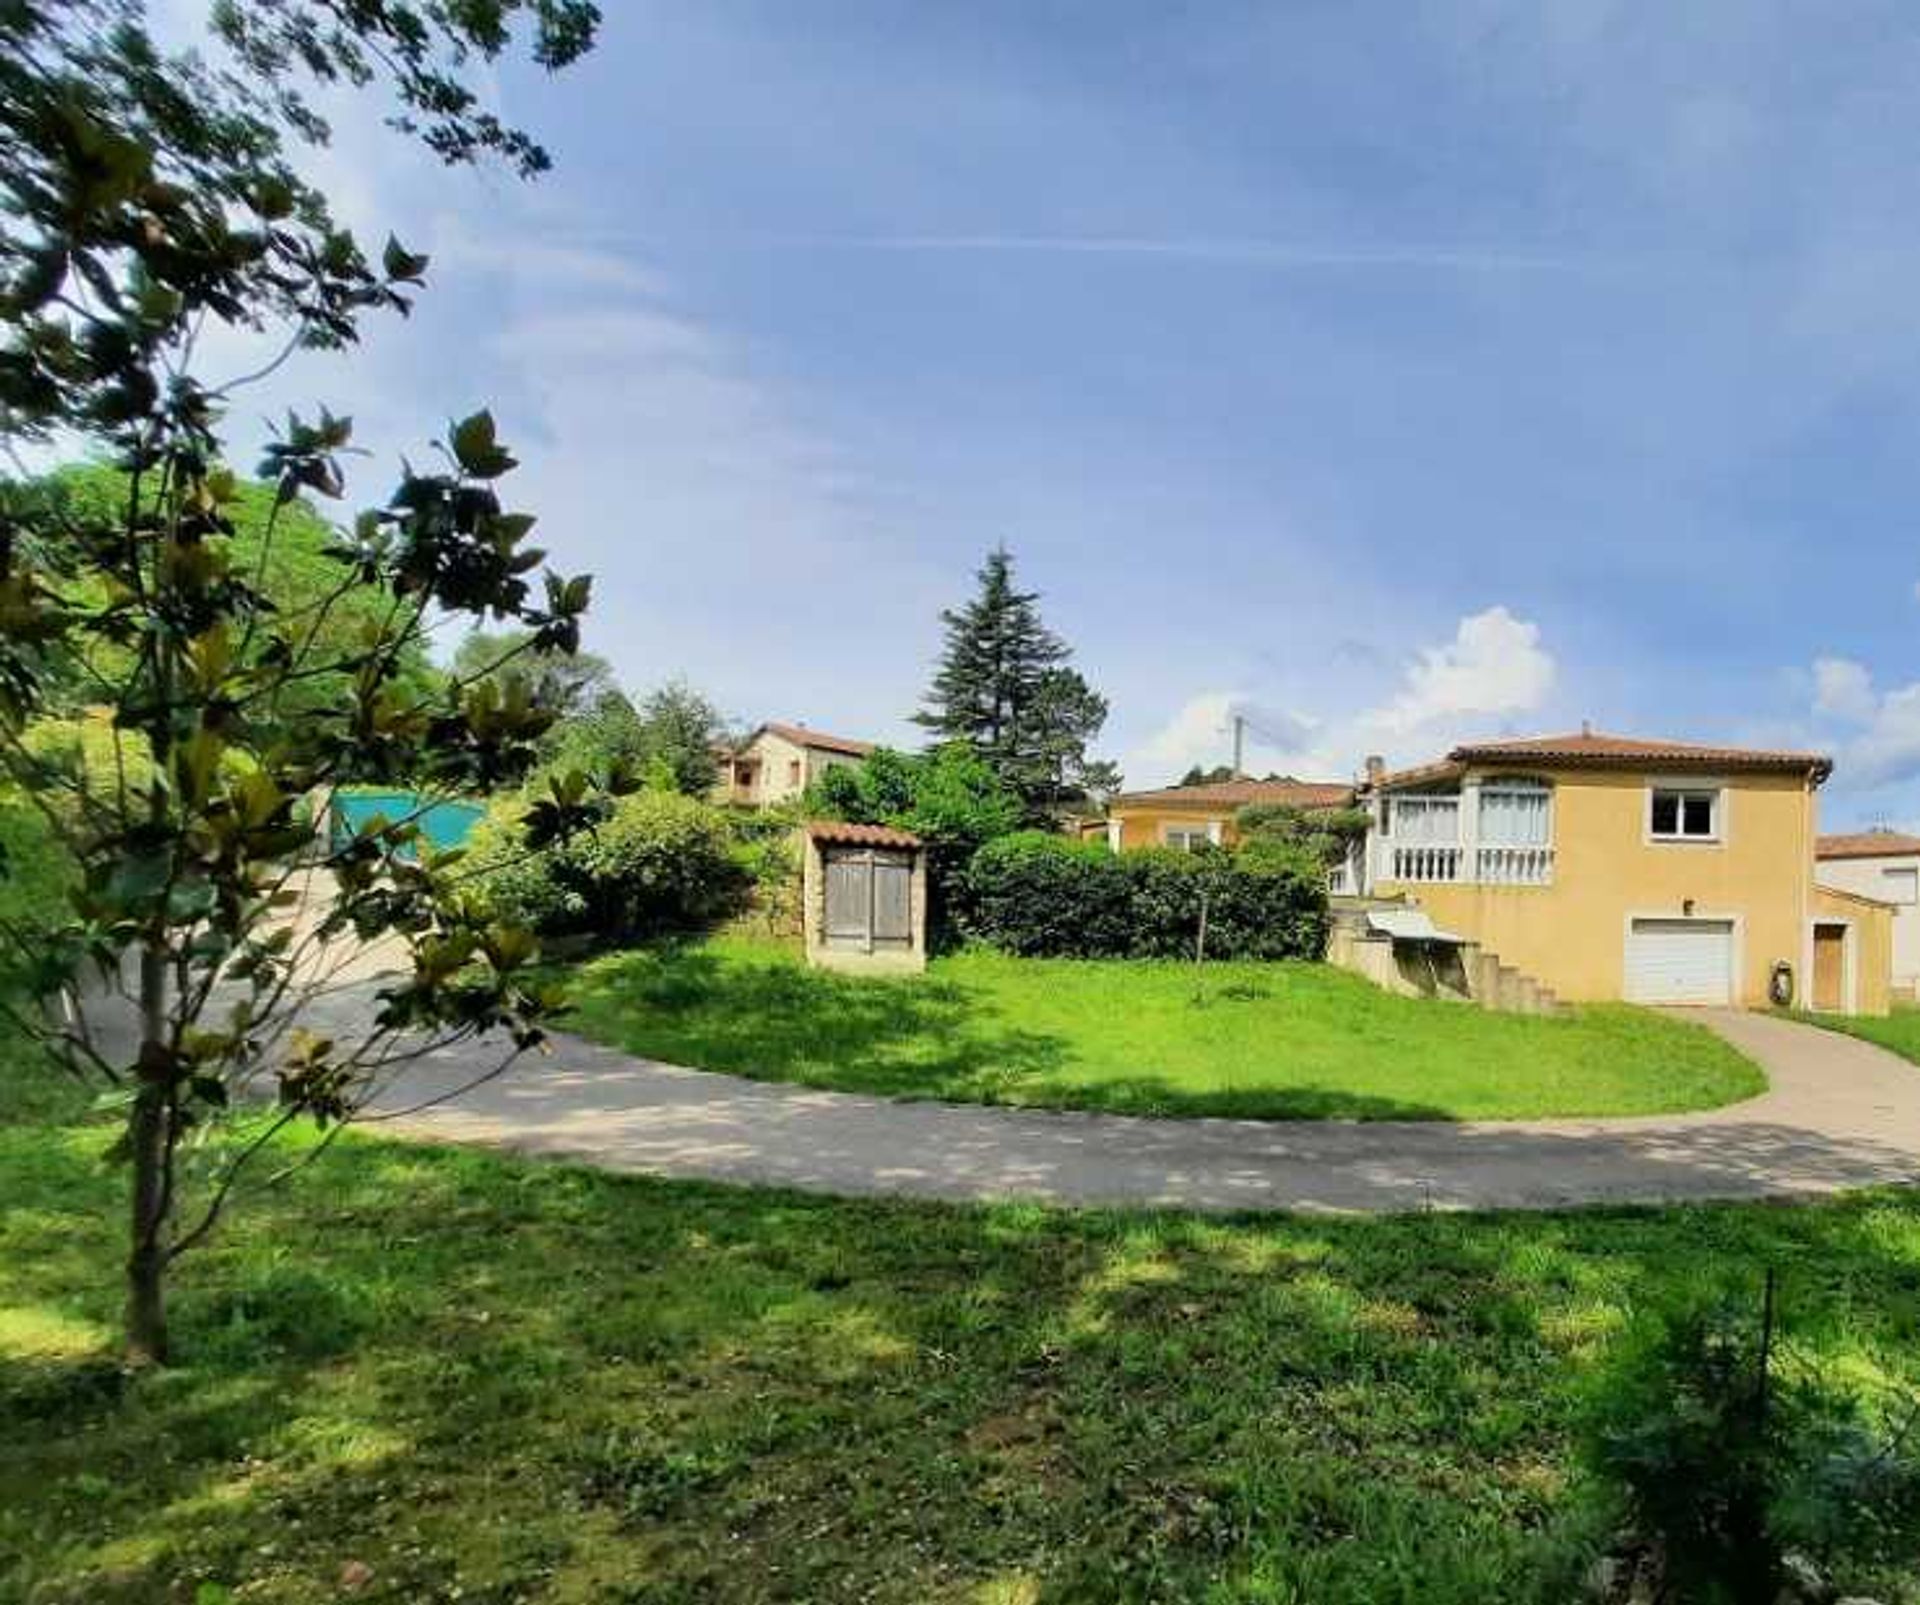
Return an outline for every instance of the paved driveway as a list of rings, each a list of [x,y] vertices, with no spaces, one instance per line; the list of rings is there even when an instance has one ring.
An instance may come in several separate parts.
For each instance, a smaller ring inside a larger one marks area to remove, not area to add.
[[[846,1195],[901,1195],[952,1200],[1018,1197],[1073,1204],[1165,1205],[1208,1210],[1393,1211],[1426,1208],[1558,1208],[1585,1204],[1802,1195],[1920,1179],[1920,1068],[1864,1042],[1771,1017],[1727,1011],[1695,1011],[1698,1017],[1765,1067],[1769,1092],[1716,1113],[1614,1120],[1467,1123],[1169,1120],[896,1101],[758,1082],[653,1063],[570,1038],[453,1101],[403,1115],[400,1111],[463,1085],[482,1062],[471,1049],[418,1065],[386,1097],[388,1128],[427,1138],[478,1142],[649,1174],[788,1186]]]

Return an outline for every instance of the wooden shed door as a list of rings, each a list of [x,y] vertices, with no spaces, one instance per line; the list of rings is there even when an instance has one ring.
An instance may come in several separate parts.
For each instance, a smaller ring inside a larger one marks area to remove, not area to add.
[[[1844,984],[1846,927],[1838,924],[1816,924],[1813,933],[1813,969],[1812,1006],[1819,1011],[1837,1012],[1844,1007]]]
[[[911,947],[912,933],[910,906],[911,886],[911,866],[905,855],[876,853],[872,867],[873,881],[873,944],[879,948]]]
[[[908,853],[829,847],[823,851],[826,884],[825,939],[828,945],[865,951],[911,949],[913,942],[911,903],[912,858]]]
[[[826,893],[825,938],[830,945],[865,947],[869,936],[872,895],[870,854],[829,850],[825,860]]]

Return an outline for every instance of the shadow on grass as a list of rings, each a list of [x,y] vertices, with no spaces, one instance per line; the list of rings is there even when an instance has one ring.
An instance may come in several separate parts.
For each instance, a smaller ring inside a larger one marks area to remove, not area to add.
[[[571,981],[570,1022],[630,1051],[706,1069],[803,1082],[831,1071],[834,1084],[850,1090],[892,1095],[973,1098],[1058,1072],[1070,1047],[1061,1037],[1022,1029],[997,1020],[978,996],[951,982],[921,976],[878,982],[778,962],[728,963],[694,945],[669,945],[611,955],[582,967]]]
[[[569,1026],[592,1038],[649,1058],[701,1069],[889,1097],[1049,1109],[1096,1108],[1102,1113],[1260,1120],[1445,1121],[1457,1116],[1430,1103],[1315,1084],[1201,1088],[1177,1077],[1103,1071],[1095,1081],[1072,1076],[1073,1045],[1066,1037],[1010,1024],[996,999],[937,975],[879,981],[808,969],[787,961],[728,961],[696,945],[670,945],[611,954],[581,968],[571,977]],[[1268,988],[1238,982],[1222,986],[1205,1005],[1214,1010],[1270,998]]]
[[[366,1600],[917,1598],[1001,1578],[1006,1598],[1310,1598],[1328,1604],[1560,1599],[1580,1516],[1567,1456],[1580,1379],[1630,1302],[1777,1261],[1791,1269],[1789,1311],[1817,1341],[1885,1352],[1909,1371],[1920,1353],[1920,1200],[1898,1195],[1799,1210],[1718,1208],[1357,1221],[838,1202],[788,1193],[663,1183],[357,1140],[235,1220],[180,1282],[182,1369],[97,1393],[98,1355],[45,1362],[74,1386],[7,1422],[0,1499],[0,1587],[51,1605],[132,1605],[211,1581],[265,1598],[332,1599],[343,1563],[371,1567]],[[87,1257],[8,1266],[5,1302],[60,1305],[110,1323],[117,1243],[103,1227]],[[117,1180],[69,1150],[37,1172],[34,1200],[0,1174],[0,1204],[107,1217]]]

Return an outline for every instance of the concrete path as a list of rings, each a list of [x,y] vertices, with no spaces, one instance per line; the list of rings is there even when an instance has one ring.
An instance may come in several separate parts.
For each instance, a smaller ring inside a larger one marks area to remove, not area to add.
[[[894,1194],[947,1200],[1023,1198],[1061,1203],[1173,1206],[1206,1210],[1396,1211],[1417,1209],[1554,1208],[1588,1204],[1803,1195],[1920,1179],[1920,1068],[1864,1042],[1763,1015],[1697,1010],[1695,1015],[1766,1068],[1771,1090],[1731,1108],[1693,1116],[1538,1122],[1280,1122],[1152,1119],[899,1101],[827,1092],[666,1066],[569,1038],[455,1100],[410,1114],[401,1111],[467,1083],[485,1061],[472,1048],[415,1066],[384,1100],[389,1128],[424,1138],[478,1142],[648,1174],[785,1186],[853,1196]]]

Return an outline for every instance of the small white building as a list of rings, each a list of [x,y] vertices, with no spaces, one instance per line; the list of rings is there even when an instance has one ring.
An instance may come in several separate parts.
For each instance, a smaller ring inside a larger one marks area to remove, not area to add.
[[[1819,884],[1893,904],[1891,984],[1896,996],[1911,999],[1920,993],[1920,838],[1887,829],[1875,829],[1863,832],[1819,837],[1816,852],[1816,879]]]
[[[737,745],[720,755],[715,799],[756,808],[795,799],[828,768],[859,763],[874,750],[870,742],[835,736],[797,725],[770,722],[761,725]]]

